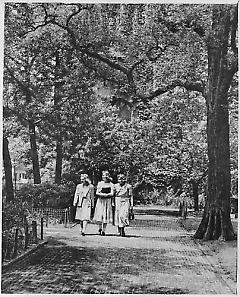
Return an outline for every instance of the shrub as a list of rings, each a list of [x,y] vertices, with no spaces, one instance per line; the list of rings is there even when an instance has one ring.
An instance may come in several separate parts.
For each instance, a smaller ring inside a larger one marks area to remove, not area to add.
[[[18,201],[17,200],[13,202],[3,203],[2,206],[2,228],[3,232],[10,229],[14,227],[22,227],[23,225],[23,220],[24,216],[29,214],[30,209],[30,205],[26,202]]]
[[[16,194],[16,200],[26,201],[27,203],[32,205],[35,208],[47,207],[54,208],[63,208],[67,207],[71,205],[76,187],[74,183],[69,182],[69,183],[60,185],[54,184],[45,183],[41,184],[27,185],[18,190]]]
[[[154,191],[151,191],[147,197],[148,203],[151,204],[156,204],[161,205],[162,203],[162,192],[156,189],[152,190]]]

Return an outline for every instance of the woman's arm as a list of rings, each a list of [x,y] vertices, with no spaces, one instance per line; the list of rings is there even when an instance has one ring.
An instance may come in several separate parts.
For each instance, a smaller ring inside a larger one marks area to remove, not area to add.
[[[108,197],[106,195],[108,194],[102,193],[101,194],[102,186],[100,181],[97,186],[96,196],[97,195],[101,197]]]
[[[106,195],[103,197],[109,198],[114,196],[114,192],[115,188],[113,183],[112,182],[109,186],[110,190],[110,193],[103,194]]]
[[[77,185],[74,197],[73,204],[75,207],[77,205],[79,196],[79,185]]]
[[[130,207],[133,207],[133,196],[132,187],[130,184],[128,190],[129,191],[130,203]]]
[[[108,196],[109,197],[113,197],[114,195],[115,187],[113,183],[111,183],[110,188],[111,188],[111,192],[107,194]]]
[[[94,205],[94,186],[91,186],[90,189],[90,196],[91,206],[93,209]]]

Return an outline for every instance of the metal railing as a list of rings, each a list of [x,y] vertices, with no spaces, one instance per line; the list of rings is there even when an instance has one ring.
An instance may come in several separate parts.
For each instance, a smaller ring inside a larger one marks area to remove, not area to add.
[[[44,222],[42,217],[40,220],[32,220],[24,216],[23,221],[23,225],[21,226],[14,227],[8,230],[3,230],[2,235],[2,261],[5,262],[13,259],[23,252],[28,249],[29,245],[36,244],[43,239],[44,235]]]

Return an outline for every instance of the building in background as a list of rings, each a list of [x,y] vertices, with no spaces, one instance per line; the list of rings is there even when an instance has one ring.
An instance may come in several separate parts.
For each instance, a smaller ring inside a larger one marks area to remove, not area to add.
[[[29,173],[29,169],[26,166],[22,165],[14,165],[13,168],[13,182],[14,188],[15,190],[19,190],[21,187],[22,186],[28,184],[33,184],[33,179],[32,174]]]
[[[29,184],[33,184],[34,182],[32,174],[30,172],[29,168],[26,166],[17,164],[13,164],[12,169],[12,179],[14,191],[18,190],[24,185]],[[2,182],[2,190],[3,198],[5,195],[5,174],[3,169]]]

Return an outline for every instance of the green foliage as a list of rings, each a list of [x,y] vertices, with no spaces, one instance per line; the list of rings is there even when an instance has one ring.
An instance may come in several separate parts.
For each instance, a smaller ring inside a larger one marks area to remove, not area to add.
[[[28,185],[23,187],[17,191],[16,196],[16,200],[25,201],[31,205],[35,208],[47,207],[52,208],[63,208],[68,207],[71,205],[75,190],[75,183],[62,184],[60,185],[43,183],[38,185]]]
[[[134,184],[141,183],[150,186],[149,193],[143,195],[140,190],[135,194],[149,201],[168,200],[161,191],[171,185],[175,192],[183,189],[189,196],[191,179],[201,184],[205,177],[207,164],[206,121],[205,102],[198,92],[192,92],[180,87],[172,87],[150,102],[147,97],[158,89],[173,85],[177,82],[207,82],[207,53],[203,38],[211,28],[211,7],[207,5],[125,4],[67,4],[61,3],[21,4],[7,3],[6,8],[5,31],[5,65],[11,68],[15,76],[28,86],[32,94],[31,102],[27,102],[23,91],[9,73],[5,70],[4,91],[5,106],[16,116],[10,118],[4,117],[5,130],[14,137],[13,146],[19,139],[23,139],[19,148],[12,154],[25,163],[29,163],[29,148],[27,144],[28,135],[24,127],[27,118],[32,117],[37,122],[41,172],[43,178],[53,178],[55,163],[55,144],[60,134],[63,144],[63,179],[76,182],[80,171],[89,173],[95,184],[100,178],[102,170],[108,168],[115,179],[117,172],[126,171],[130,183]],[[44,184],[22,189],[19,195],[39,206],[46,206],[47,200],[50,206],[60,205],[64,206],[70,198],[63,188]],[[233,107],[230,117],[232,127],[230,135],[234,194],[236,192],[237,142],[236,91],[231,90],[231,100]],[[52,24],[44,25],[43,20],[51,20],[51,16],[45,17],[45,12],[55,16]],[[64,26],[69,15],[76,12],[68,23],[68,31]],[[22,124],[20,131],[16,120]],[[35,30],[39,24],[43,25]]]
[[[2,208],[2,227],[3,231],[5,230],[9,230],[14,227],[21,227],[25,224],[23,224],[23,220],[24,216],[28,214],[31,208],[31,205],[26,201],[23,202],[22,200],[15,200],[17,201],[7,203],[3,201]]]

